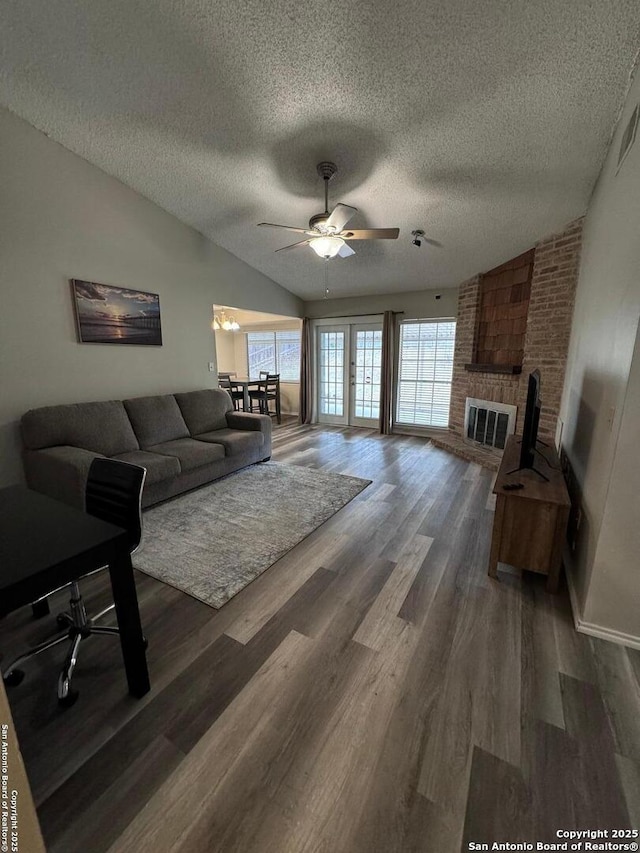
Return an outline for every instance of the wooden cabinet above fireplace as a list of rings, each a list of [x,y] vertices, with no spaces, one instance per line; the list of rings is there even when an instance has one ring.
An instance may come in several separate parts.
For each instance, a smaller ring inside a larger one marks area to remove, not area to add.
[[[534,257],[534,249],[480,276],[480,298],[477,319],[475,351],[473,363],[465,365],[466,370],[496,373],[520,374],[522,367]]]

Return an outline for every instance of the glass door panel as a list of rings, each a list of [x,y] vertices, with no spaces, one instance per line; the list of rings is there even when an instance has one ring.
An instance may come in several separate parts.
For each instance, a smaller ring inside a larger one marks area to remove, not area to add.
[[[346,383],[345,370],[346,366],[345,353],[348,331],[348,327],[336,327],[321,327],[318,332],[318,417],[321,422],[347,424]]]
[[[317,333],[317,370],[318,388],[317,409],[319,422],[374,428],[378,426],[380,398],[382,339],[382,324],[346,324],[338,326],[319,326]]]
[[[351,389],[350,424],[357,426],[374,427],[378,426],[380,398],[382,339],[382,330],[379,324],[353,325],[351,329]]]

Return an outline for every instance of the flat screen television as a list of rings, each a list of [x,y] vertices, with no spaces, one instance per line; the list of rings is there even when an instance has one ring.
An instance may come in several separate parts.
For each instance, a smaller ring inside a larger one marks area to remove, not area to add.
[[[540,372],[536,369],[529,375],[528,384],[528,389],[520,453],[519,469],[525,468],[529,469],[534,468],[534,463],[541,406],[540,389]]]

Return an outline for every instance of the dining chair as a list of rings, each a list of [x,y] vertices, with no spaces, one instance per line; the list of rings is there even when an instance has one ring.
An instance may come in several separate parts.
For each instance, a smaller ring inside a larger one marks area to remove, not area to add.
[[[238,411],[243,408],[244,398],[244,393],[241,387],[230,378],[229,378],[219,380],[219,387],[226,391],[231,398],[234,410]]]
[[[261,413],[276,417],[278,425],[281,421],[280,374],[271,374],[267,373],[265,378],[259,380],[255,389],[249,388],[249,395],[250,411],[253,412],[256,408]],[[269,407],[269,401],[274,401],[275,409],[271,410]]]
[[[94,458],[89,469],[85,493],[87,513],[124,529],[128,535],[130,553],[134,553],[140,544],[142,533],[141,498],[146,475],[146,468],[114,459]],[[71,681],[76,664],[81,642],[93,635],[118,636],[120,630],[116,627],[96,625],[96,621],[114,608],[113,603],[92,617],[88,617],[78,580],[70,583],[69,611],[57,615],[56,621],[64,633],[33,648],[14,660],[3,673],[4,683],[8,686],[18,685],[24,679],[24,671],[19,667],[25,662],[44,651],[66,641],[71,643],[58,679],[58,700],[60,705],[67,706],[74,704],[78,697],[78,691],[71,689]],[[49,596],[57,591],[51,589]]]

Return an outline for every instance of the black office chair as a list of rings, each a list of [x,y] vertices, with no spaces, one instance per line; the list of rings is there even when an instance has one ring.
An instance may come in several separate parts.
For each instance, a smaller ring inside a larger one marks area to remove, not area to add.
[[[146,473],[146,468],[117,460],[96,457],[90,465],[85,492],[87,513],[126,530],[128,534],[130,552],[134,553],[140,544],[142,533],[141,499]],[[117,627],[95,625],[95,621],[114,608],[113,603],[90,619],[87,615],[78,581],[70,584],[69,612],[58,614],[57,623],[66,630],[64,634],[40,644],[14,660],[2,675],[6,685],[15,686],[23,680],[24,672],[19,668],[21,664],[44,651],[66,641],[71,644],[58,679],[58,702],[64,706],[71,706],[78,697],[78,692],[71,689],[71,680],[76,664],[81,641],[94,634],[116,636],[120,633]]]
[[[274,414],[277,419],[277,423],[281,424],[280,374],[266,374],[266,378],[261,378],[256,389],[249,389],[249,393],[250,411],[253,412],[256,408],[260,413],[273,416]],[[273,401],[276,409],[272,410],[269,407],[269,401]]]

